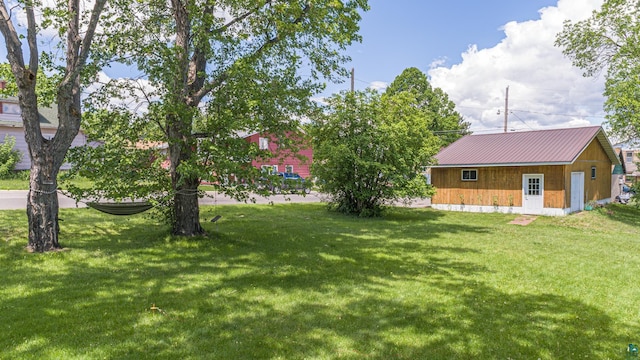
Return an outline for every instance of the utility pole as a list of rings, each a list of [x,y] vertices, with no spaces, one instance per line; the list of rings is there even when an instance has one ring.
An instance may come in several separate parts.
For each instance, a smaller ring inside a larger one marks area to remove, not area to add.
[[[505,134],[507,132],[508,116],[508,102],[509,90],[509,86],[507,86],[506,89],[505,103],[504,120],[504,130]]]
[[[355,88],[355,70],[353,67],[351,70],[351,92],[354,92]]]

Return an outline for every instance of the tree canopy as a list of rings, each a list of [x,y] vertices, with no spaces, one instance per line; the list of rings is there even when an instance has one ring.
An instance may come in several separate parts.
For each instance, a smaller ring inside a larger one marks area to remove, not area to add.
[[[584,76],[596,76],[605,71],[606,82],[604,94],[606,98],[604,108],[607,113],[607,119],[613,131],[622,139],[640,138],[640,41],[640,3],[636,0],[606,0],[599,11],[594,11],[591,17],[585,20],[577,22],[565,22],[563,30],[557,36],[555,44],[563,49],[563,53],[571,59],[574,65],[584,70]]]
[[[394,80],[386,90],[386,94],[396,94],[403,91],[407,91],[412,93],[416,100],[416,106],[422,111],[424,115],[429,121],[428,129],[434,133],[442,141],[442,146],[446,146],[463,136],[469,133],[469,123],[464,121],[464,117],[455,110],[455,104],[449,100],[448,96],[441,88],[433,88],[430,84],[427,77],[423,72],[416,68],[412,67],[406,69],[399,75]]]
[[[331,196],[330,207],[340,212],[362,216],[374,216],[380,214],[385,205],[397,201],[432,196],[433,190],[422,174],[425,167],[431,163],[431,158],[439,149],[439,142],[429,129],[429,120],[417,106],[418,100],[412,92],[403,92],[382,95],[368,89],[368,91],[344,92],[331,97],[323,114],[313,119],[310,133],[313,139],[314,157],[312,172],[317,179],[320,189]]]
[[[310,97],[323,89],[323,80],[336,80],[348,75],[342,65],[348,58],[340,53],[351,43],[361,39],[357,33],[360,11],[369,9],[366,0],[277,1],[252,0],[244,1],[175,0],[170,2],[152,0],[132,3],[122,9],[111,37],[102,39],[102,51],[119,57],[143,73],[148,86],[122,80],[112,83],[91,99],[90,107],[94,115],[88,119],[87,128],[93,137],[105,145],[74,155],[73,160],[84,168],[84,174],[98,178],[113,174],[129,174],[120,188],[113,184],[102,195],[118,198],[131,191],[131,184],[146,184],[136,194],[167,205],[174,235],[197,235],[204,232],[199,222],[197,197],[203,194],[197,190],[202,178],[210,180],[218,190],[239,198],[246,198],[253,181],[259,177],[259,170],[250,166],[252,158],[273,156],[244,140],[242,135],[253,133],[269,134],[280,142],[280,148],[295,149],[295,142],[286,134],[298,131],[300,120],[316,110]],[[146,111],[134,111],[125,105],[114,109],[113,100],[118,97],[145,104]],[[163,155],[168,159],[164,177],[157,163]],[[241,181],[249,187],[237,186],[232,179]],[[158,151],[158,144],[165,147],[166,155]]]

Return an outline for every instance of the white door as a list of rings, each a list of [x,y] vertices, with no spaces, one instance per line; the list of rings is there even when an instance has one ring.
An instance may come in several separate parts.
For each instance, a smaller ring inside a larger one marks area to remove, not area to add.
[[[543,210],[544,179],[543,174],[525,174],[523,177],[523,212],[526,214],[542,214]]]
[[[582,211],[584,208],[584,198],[585,200],[584,191],[584,172],[571,172],[571,204],[570,208],[572,212]]]

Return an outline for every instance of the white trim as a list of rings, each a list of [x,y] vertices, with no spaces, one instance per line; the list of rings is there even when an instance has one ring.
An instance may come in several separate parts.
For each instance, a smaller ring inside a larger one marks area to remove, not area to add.
[[[524,214],[524,207],[494,206],[466,205],[454,204],[431,204],[432,209],[447,211],[467,212],[478,213],[493,213],[516,214]],[[534,215],[553,216],[564,216],[570,214],[570,209],[552,208],[543,208],[540,214],[536,214]]]
[[[494,213],[517,214],[524,214],[524,207],[496,206],[465,205],[457,204],[432,204],[431,208],[438,210],[447,211],[482,213]],[[540,215],[545,216],[565,216],[571,214],[571,208],[543,208]],[[597,201],[601,206],[611,202],[610,198],[604,199]]]
[[[523,213],[526,204],[528,200],[527,201],[528,182],[525,180],[528,178],[540,178],[539,190],[540,194],[534,196],[539,196],[541,200],[540,206],[535,208],[529,209],[533,215],[537,215],[544,211],[545,190],[544,189],[545,187],[544,174],[522,174],[522,201]],[[533,204],[532,202],[528,204]]]
[[[478,181],[478,170],[473,168],[464,168],[462,169],[461,170],[461,181],[466,181],[464,182],[471,181]],[[475,172],[475,178],[471,178],[465,179],[464,177],[464,173],[465,171],[470,173],[468,174],[471,175],[471,172]]]
[[[259,137],[258,139],[259,149],[262,150],[268,150],[269,148],[269,138],[265,137]]]
[[[429,168],[472,168],[495,167],[511,167],[534,166],[540,166],[563,165],[570,165],[574,162],[539,162],[537,163],[511,163],[489,164],[462,164],[440,165],[434,165]]]
[[[472,205],[450,204],[432,204],[431,206],[433,209],[449,211],[465,212],[482,213],[522,213],[523,209],[521,207],[503,206],[492,206]]]

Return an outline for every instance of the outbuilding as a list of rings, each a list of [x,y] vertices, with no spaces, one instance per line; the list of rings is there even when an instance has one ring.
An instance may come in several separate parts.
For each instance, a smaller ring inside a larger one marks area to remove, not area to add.
[[[460,211],[483,212],[497,212],[548,215],[563,215],[583,210],[587,205],[607,203],[611,201],[612,175],[612,165],[621,164],[603,129],[599,126],[477,135],[468,135],[451,144],[436,155],[437,164],[431,168],[430,178],[437,191],[430,201],[434,209]]]

